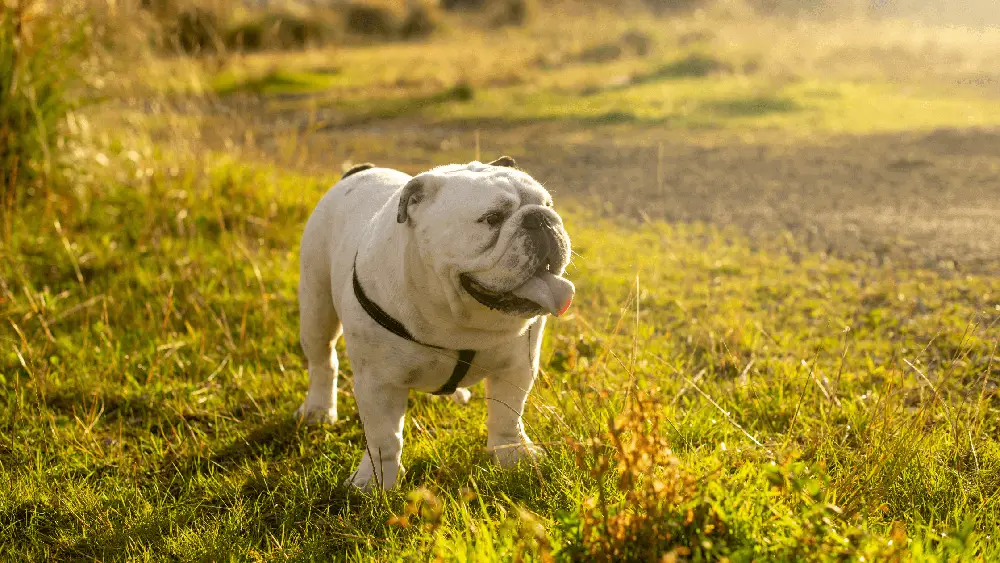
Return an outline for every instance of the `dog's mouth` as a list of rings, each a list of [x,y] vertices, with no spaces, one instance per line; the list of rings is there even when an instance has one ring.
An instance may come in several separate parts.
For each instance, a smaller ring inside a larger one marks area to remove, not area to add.
[[[464,290],[480,303],[492,309],[514,315],[532,317],[542,314],[562,315],[570,307],[576,289],[569,280],[551,273],[546,265],[521,285],[507,292],[497,292],[486,287],[477,281],[469,274],[460,274],[460,281]]]

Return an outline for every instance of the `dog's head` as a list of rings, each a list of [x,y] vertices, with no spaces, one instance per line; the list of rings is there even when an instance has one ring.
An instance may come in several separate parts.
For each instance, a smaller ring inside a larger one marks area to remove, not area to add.
[[[503,157],[489,164],[473,163],[440,167],[416,176],[403,189],[399,199],[397,221],[414,231],[422,261],[433,269],[437,277],[474,302],[505,314],[526,318],[548,313],[560,315],[568,308],[574,293],[573,284],[561,276],[570,260],[570,239],[547,191],[529,175],[517,169],[511,157]]]

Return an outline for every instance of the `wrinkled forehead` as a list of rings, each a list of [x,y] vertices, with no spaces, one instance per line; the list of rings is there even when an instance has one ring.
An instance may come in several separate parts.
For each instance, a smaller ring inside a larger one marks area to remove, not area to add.
[[[448,193],[465,198],[474,198],[486,205],[496,196],[505,196],[517,199],[519,205],[534,204],[541,204],[549,199],[549,195],[543,186],[526,173],[510,168],[485,165],[477,162],[464,165],[453,165],[436,168],[431,172],[441,180],[441,195]]]

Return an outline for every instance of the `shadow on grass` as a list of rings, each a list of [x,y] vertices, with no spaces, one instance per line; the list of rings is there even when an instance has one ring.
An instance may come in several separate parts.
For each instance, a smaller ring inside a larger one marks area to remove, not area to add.
[[[244,438],[237,439],[217,453],[205,459],[209,463],[227,468],[237,466],[249,459],[266,459],[271,460],[283,458],[298,452],[304,434],[294,417],[289,415],[278,417],[256,428]],[[201,464],[197,459],[192,462],[193,468]]]
[[[175,416],[163,417],[165,410],[160,401],[155,399],[150,395],[124,395],[94,391],[79,387],[65,387],[49,393],[46,398],[45,407],[55,414],[67,416],[82,415],[96,403],[102,411],[102,419],[116,421],[119,417],[128,420],[131,426],[135,420],[143,419],[173,422],[180,418]]]
[[[682,116],[675,115],[659,116],[643,116],[630,111],[610,110],[589,115],[498,117],[485,116],[481,117],[461,117],[457,118],[437,117],[428,118],[421,123],[421,127],[429,126],[462,129],[488,129],[496,131],[510,130],[529,125],[543,124],[562,125],[569,127],[636,124],[643,125],[664,125],[697,128],[707,128],[713,126],[693,122]],[[378,116],[369,114],[333,123],[328,123],[318,128],[308,129],[309,133],[349,127],[371,125],[383,119],[388,121],[397,118],[408,118],[409,114],[401,113],[396,115]],[[412,122],[402,122],[399,127],[413,127]]]
[[[344,467],[332,466],[328,455],[304,454],[305,449],[315,450],[314,445],[305,445],[312,433],[320,430],[302,430],[291,416],[280,416],[259,424],[244,437],[236,436],[217,452],[206,455],[194,454],[151,467],[126,487],[137,486],[136,495],[156,500],[150,510],[143,512],[140,506],[102,502],[98,510],[109,515],[101,519],[108,525],[87,526],[72,512],[42,503],[24,503],[0,513],[0,518],[33,526],[39,534],[54,537],[60,532],[90,528],[87,534],[72,534],[77,540],[59,547],[56,561],[76,558],[101,559],[128,552],[135,556],[137,547],[153,552],[167,553],[176,542],[179,530],[214,529],[215,536],[204,542],[201,548],[211,561],[217,556],[224,559],[239,542],[243,548],[263,545],[267,536],[276,537],[297,527],[315,512],[337,515],[348,509],[353,493],[342,485]],[[310,475],[313,491],[289,485],[289,475]],[[324,541],[324,551],[332,555],[352,542],[340,538]],[[240,510],[243,522],[237,531],[229,522],[234,510]],[[376,513],[372,524],[386,520],[380,513]],[[237,533],[244,537],[229,537]]]
[[[791,112],[801,110],[802,106],[792,99],[784,97],[770,96],[759,96],[755,97],[714,101],[705,103],[702,107],[718,115],[726,117],[753,117],[771,114]]]
[[[729,64],[713,57],[701,54],[691,54],[681,59],[670,62],[644,73],[640,73],[630,77],[627,81],[605,86],[588,87],[580,93],[584,96],[591,96],[607,92],[621,91],[632,87],[670,80],[677,80],[689,78],[703,78],[717,74],[727,74],[733,72],[733,67]]]
[[[23,538],[40,536],[52,538],[57,536],[61,530],[73,528],[77,523],[77,519],[73,514],[60,510],[48,502],[40,500],[30,500],[21,502],[0,512],[0,521],[6,525],[20,530]]]
[[[692,54],[681,59],[663,65],[647,73],[641,74],[633,78],[632,84],[637,85],[671,79],[694,78],[702,78],[713,74],[733,72],[732,66],[711,56],[699,54]]]
[[[223,78],[218,81],[215,88],[218,95],[225,95],[237,93],[269,94],[292,93],[305,93],[323,90],[332,86],[335,76],[339,73],[339,69],[326,69],[312,72],[300,72],[281,70],[275,70],[260,76],[241,79],[234,77]]]
[[[410,116],[418,113],[425,109],[442,104],[456,102],[466,102],[472,100],[476,94],[473,87],[465,83],[459,83],[443,91],[428,95],[386,100],[380,100],[367,104],[358,115],[352,116],[336,124],[331,124],[318,128],[319,132],[326,129],[352,125],[359,125],[383,119],[390,119]]]
[[[194,549],[209,560],[224,559],[236,549],[264,549],[268,538],[291,533],[324,531],[310,546],[318,557],[333,558],[338,554],[402,532],[385,525],[390,515],[401,512],[406,491],[420,485],[447,492],[474,486],[485,499],[508,499],[487,502],[485,510],[497,519],[506,514],[503,507],[511,501],[537,511],[575,507],[560,478],[565,463],[554,464],[550,457],[508,471],[496,468],[482,446],[482,436],[462,436],[446,441],[447,455],[411,459],[403,487],[385,497],[357,493],[342,484],[355,464],[363,438],[361,425],[354,419],[331,428],[303,428],[288,414],[238,423],[203,447],[185,447],[179,455],[168,452],[136,473],[115,466],[82,477],[97,497],[82,511],[56,501],[32,500],[0,509],[0,518],[32,532],[11,547],[24,553],[38,552],[41,540],[58,560],[115,558],[127,553],[134,558],[149,553],[177,554],[177,550]],[[172,423],[185,429],[190,417],[165,415],[156,397],[118,397],[113,395],[96,399],[105,407],[106,416],[130,420],[131,425],[158,429]],[[50,407],[61,413],[80,411],[81,395],[68,392],[50,400]],[[222,429],[200,420],[194,423],[210,435]]]

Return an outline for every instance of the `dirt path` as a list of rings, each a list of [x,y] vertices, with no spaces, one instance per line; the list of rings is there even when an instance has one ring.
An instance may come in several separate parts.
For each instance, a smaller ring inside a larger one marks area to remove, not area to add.
[[[522,159],[525,167],[553,186],[565,186],[574,193],[587,193],[613,203],[616,211],[676,221],[705,221],[722,225],[734,225],[754,236],[769,238],[786,230],[807,242],[812,250],[903,265],[1000,273],[1000,131],[946,131],[932,133],[838,138],[822,144],[748,144],[732,142],[705,147],[679,142],[663,143],[661,163],[657,174],[658,147],[600,143],[571,146],[529,145]]]
[[[883,263],[939,269],[1000,274],[1000,130],[940,130],[931,132],[832,137],[820,140],[792,141],[771,134],[771,139],[751,141],[645,127],[625,126],[605,127],[559,124],[426,124],[402,119],[328,128],[298,136],[296,151],[306,155],[294,165],[336,173],[344,160],[390,163],[413,172],[448,161],[469,160],[474,154],[476,128],[480,131],[483,159],[503,153],[515,155],[519,163],[560,197],[569,196],[612,214],[675,221],[702,221],[736,227],[761,241],[773,242],[789,231],[815,251]],[[281,131],[302,131],[294,114],[275,119],[257,111],[252,130],[272,132],[259,136],[258,146],[266,154],[281,151]]]

